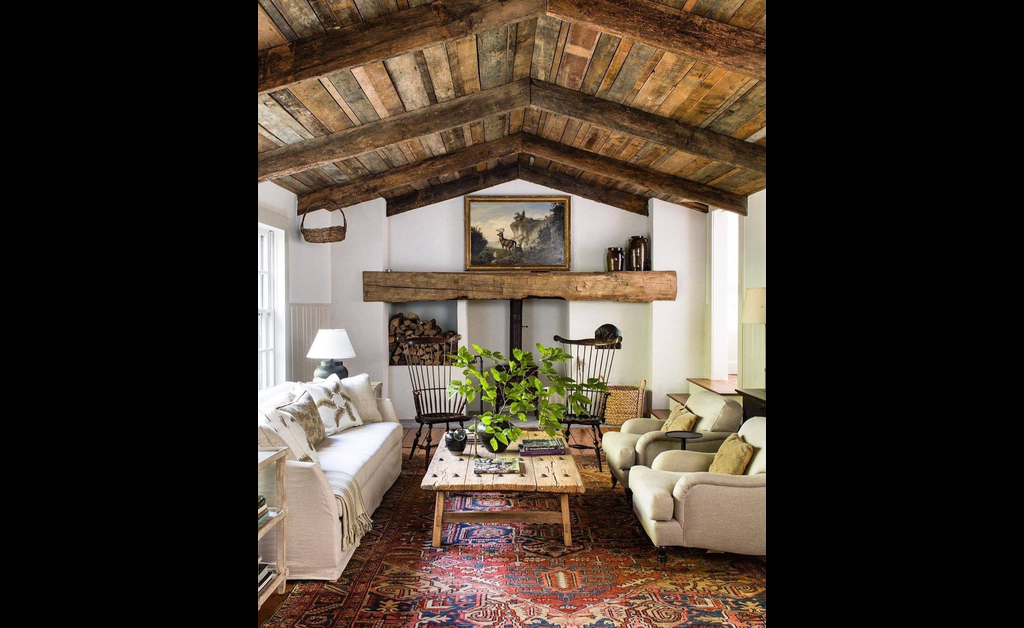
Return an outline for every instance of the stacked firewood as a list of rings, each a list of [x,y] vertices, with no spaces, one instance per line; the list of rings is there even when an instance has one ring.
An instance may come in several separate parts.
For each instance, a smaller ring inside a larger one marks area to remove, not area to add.
[[[403,313],[399,313],[390,319],[388,328],[390,365],[406,365],[405,347],[401,342],[407,339],[419,337],[433,337],[450,338],[456,335],[454,331],[444,332],[434,318],[428,321],[422,320],[416,313],[410,313],[407,318]],[[450,345],[435,345],[431,346],[416,346],[409,348],[416,356],[416,362],[420,364],[442,364],[444,355],[452,350]]]

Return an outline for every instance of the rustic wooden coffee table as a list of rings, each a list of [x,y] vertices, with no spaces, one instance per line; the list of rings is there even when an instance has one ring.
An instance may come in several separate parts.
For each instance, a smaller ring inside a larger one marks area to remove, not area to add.
[[[433,532],[433,547],[440,547],[443,524],[451,523],[562,523],[565,545],[572,546],[569,504],[569,495],[585,493],[583,481],[573,455],[522,457],[519,474],[475,474],[472,455],[468,446],[466,454],[453,454],[441,445],[435,453],[421,485],[423,490],[436,492]],[[561,511],[529,511],[479,512],[445,511],[445,500],[451,492],[535,493],[560,494]],[[506,453],[496,455],[489,452],[481,445],[478,449],[482,457],[518,457],[518,446],[515,442]],[[548,438],[544,431],[525,432],[520,439]]]

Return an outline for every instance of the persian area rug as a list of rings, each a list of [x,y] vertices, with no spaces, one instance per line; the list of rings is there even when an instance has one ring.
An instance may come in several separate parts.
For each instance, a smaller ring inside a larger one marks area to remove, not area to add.
[[[766,626],[766,559],[707,553],[683,548],[668,549],[666,563],[659,562],[658,552],[639,525],[621,489],[613,492],[609,477],[598,473],[594,458],[578,458],[587,487],[586,494],[571,496],[573,548],[563,546],[561,526],[518,524],[446,524],[442,549],[430,547],[434,495],[420,490],[425,458],[418,456],[409,462],[373,517],[375,523],[338,582],[300,582],[264,628],[399,628],[432,627],[481,628],[662,628],[686,626],[724,626],[734,628]],[[505,497],[494,494],[451,497],[447,508],[487,511],[504,509],[557,510],[558,498],[531,496]]]

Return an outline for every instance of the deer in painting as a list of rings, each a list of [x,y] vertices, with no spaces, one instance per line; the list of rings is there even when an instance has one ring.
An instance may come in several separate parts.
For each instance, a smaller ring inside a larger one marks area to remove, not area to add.
[[[501,246],[506,250],[511,252],[522,251],[521,246],[515,241],[504,237],[504,228],[496,230]]]

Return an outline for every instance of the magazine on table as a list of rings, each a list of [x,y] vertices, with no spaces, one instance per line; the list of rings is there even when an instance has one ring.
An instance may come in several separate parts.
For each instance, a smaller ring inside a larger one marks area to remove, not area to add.
[[[498,458],[494,459],[484,458],[476,458],[474,461],[474,473],[478,475],[487,474],[507,474],[520,473],[520,458]]]

